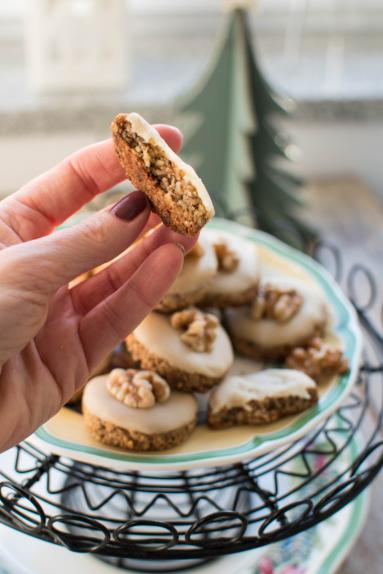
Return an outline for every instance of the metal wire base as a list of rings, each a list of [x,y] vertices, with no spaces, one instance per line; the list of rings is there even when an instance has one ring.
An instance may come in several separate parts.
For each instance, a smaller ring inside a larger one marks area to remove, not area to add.
[[[363,363],[355,390],[338,411],[313,432],[296,443],[246,463],[199,471],[147,474],[132,472],[116,472],[52,455],[48,456],[26,442],[14,448],[0,471],[0,521],[26,534],[64,546],[75,552],[89,552],[122,567],[168,572],[225,554],[255,548],[289,537],[314,525],[341,509],[369,485],[383,465],[383,328],[375,317],[383,318],[381,311],[383,292],[379,293],[373,274],[362,265],[353,266],[342,280],[341,258],[337,251],[322,244],[317,255],[344,286],[358,313],[364,333],[365,347]],[[353,446],[352,462],[343,462],[343,453]],[[359,447],[355,450],[355,436]]]

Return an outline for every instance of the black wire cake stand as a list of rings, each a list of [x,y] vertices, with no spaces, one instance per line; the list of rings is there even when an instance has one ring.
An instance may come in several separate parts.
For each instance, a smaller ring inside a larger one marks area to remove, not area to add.
[[[223,467],[167,473],[120,472],[79,462],[57,455],[48,455],[26,441],[12,449],[0,471],[0,522],[25,534],[65,547],[74,552],[91,553],[100,559],[120,567],[152,572],[170,572],[192,567],[225,554],[254,549],[291,536],[315,525],[347,505],[371,483],[383,465],[383,291],[378,292],[378,284],[373,272],[360,264],[354,265],[343,274],[340,254],[334,247],[321,243],[316,250],[316,256],[332,273],[345,290],[358,313],[364,336],[364,357],[355,389],[336,412],[303,439],[250,461]],[[352,456],[345,459],[344,453],[351,450]]]

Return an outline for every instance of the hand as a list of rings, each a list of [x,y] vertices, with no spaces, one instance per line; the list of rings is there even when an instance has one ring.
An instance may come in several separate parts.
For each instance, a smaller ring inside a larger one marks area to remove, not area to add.
[[[56,227],[95,196],[124,179],[124,174],[115,156],[112,141],[108,140],[91,146],[75,154],[0,203],[0,451],[19,442],[55,413],[85,382],[98,365],[129,332],[134,329],[161,298],[174,280],[182,267],[184,250],[190,249],[194,241],[168,230],[151,211],[145,195],[138,191],[128,195],[112,208],[90,216],[80,224],[50,234]],[[155,230],[102,272],[69,290],[68,283],[80,274],[121,254],[142,234],[155,226]],[[181,147],[181,135],[174,127],[158,126],[158,130],[176,152]]]

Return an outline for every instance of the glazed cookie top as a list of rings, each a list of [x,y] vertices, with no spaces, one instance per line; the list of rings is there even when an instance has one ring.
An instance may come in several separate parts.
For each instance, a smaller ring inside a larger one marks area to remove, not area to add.
[[[140,408],[129,406],[123,401],[118,398],[108,390],[108,374],[91,379],[84,390],[83,401],[83,408],[93,415],[116,426],[129,430],[137,431],[148,435],[164,433],[177,429],[193,421],[197,414],[197,402],[193,395],[172,391],[166,400],[162,402],[157,401],[149,408]]]
[[[278,398],[295,397],[305,399],[310,399],[310,391],[316,390],[316,383],[308,376],[300,371],[289,369],[267,369],[261,371],[245,375],[227,376],[221,384],[212,391],[209,402],[209,407],[212,412],[217,412],[223,409],[240,408],[250,408],[250,401],[261,401],[267,398]]]
[[[259,270],[260,266],[257,246],[253,243],[243,238],[237,236],[230,233],[211,229],[204,229],[201,234],[203,237],[208,239],[215,249],[218,260],[218,272],[208,288],[209,295],[219,294],[220,295],[231,294],[244,291],[256,285],[259,279]]]
[[[318,289],[294,278],[274,278],[269,282],[265,281],[259,290],[258,299],[250,306],[227,310],[227,322],[231,333],[235,336],[266,348],[270,348],[285,345],[291,346],[314,334],[317,327],[323,327],[328,319],[328,310],[324,297]],[[267,287],[271,287],[271,305],[258,302],[260,296],[267,291]],[[283,298],[279,296],[282,292]]]
[[[167,295],[178,294],[183,294],[190,293],[205,287],[211,282],[212,278],[216,275],[217,269],[217,260],[214,249],[210,242],[201,234],[197,244],[185,258],[183,268],[181,272],[167,293]]]
[[[190,329],[192,322],[186,324],[182,315],[186,311],[180,311],[169,316],[154,312],[148,315],[133,333],[138,342],[151,354],[160,359],[166,360],[173,368],[192,373],[196,373],[211,377],[220,377],[224,375],[233,363],[233,351],[229,337],[217,319],[215,326],[213,316],[209,315],[212,319],[208,321],[201,319],[194,321],[194,326]]]

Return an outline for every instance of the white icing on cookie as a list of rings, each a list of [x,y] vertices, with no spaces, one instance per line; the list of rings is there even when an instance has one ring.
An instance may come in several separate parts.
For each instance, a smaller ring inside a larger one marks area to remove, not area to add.
[[[230,376],[226,377],[222,383],[212,391],[209,402],[209,406],[214,413],[219,411],[224,408],[228,409],[238,407],[248,409],[250,401],[261,401],[267,398],[272,398],[295,397],[306,399],[310,398],[309,389],[316,389],[316,384],[311,378],[301,371],[286,369],[269,369],[245,375]]]
[[[183,180],[185,183],[190,182],[195,188],[201,201],[208,213],[210,218],[214,216],[214,208],[209,195],[202,181],[191,166],[187,164],[175,153],[161,137],[155,128],[151,126],[148,122],[138,114],[133,112],[125,115],[127,121],[129,121],[134,131],[146,141],[160,147],[163,152],[172,163],[180,170],[184,172]]]
[[[156,403],[153,407],[146,409],[138,409],[127,406],[109,393],[107,387],[107,375],[93,378],[86,386],[83,396],[83,407],[91,414],[105,421],[127,430],[134,430],[149,435],[169,432],[189,423],[195,419],[197,412],[197,402],[193,395],[173,391],[167,401],[163,403]]]
[[[145,347],[150,354],[165,360],[173,367],[189,373],[196,373],[212,377],[220,377],[224,375],[233,363],[233,351],[229,337],[220,324],[217,328],[217,335],[211,352],[196,352],[181,341],[180,331],[171,326],[169,316],[158,313],[152,312],[142,322],[133,333],[138,342]]]
[[[227,310],[227,321],[230,332],[235,336],[266,348],[271,348],[283,345],[291,345],[313,335],[316,327],[325,323],[328,318],[328,309],[323,296],[319,290],[296,279],[291,278],[273,278],[272,284],[282,288],[294,288],[303,297],[303,302],[297,313],[287,322],[281,323],[271,319],[265,319],[253,320],[249,306]]]
[[[199,242],[202,248],[203,253],[200,257],[192,254],[186,255],[184,262],[183,269],[171,287],[167,292],[167,295],[192,293],[198,290],[206,289],[217,272],[217,259],[212,245],[205,237],[200,237]]]
[[[260,266],[257,246],[253,242],[237,236],[228,232],[221,231],[210,229],[205,229],[201,232],[201,236],[208,239],[213,245],[219,243],[226,243],[229,249],[235,253],[239,260],[238,266],[232,273],[228,272],[219,271],[214,278],[207,290],[209,297],[216,295],[232,295],[236,293],[241,293],[254,286],[258,283]]]

